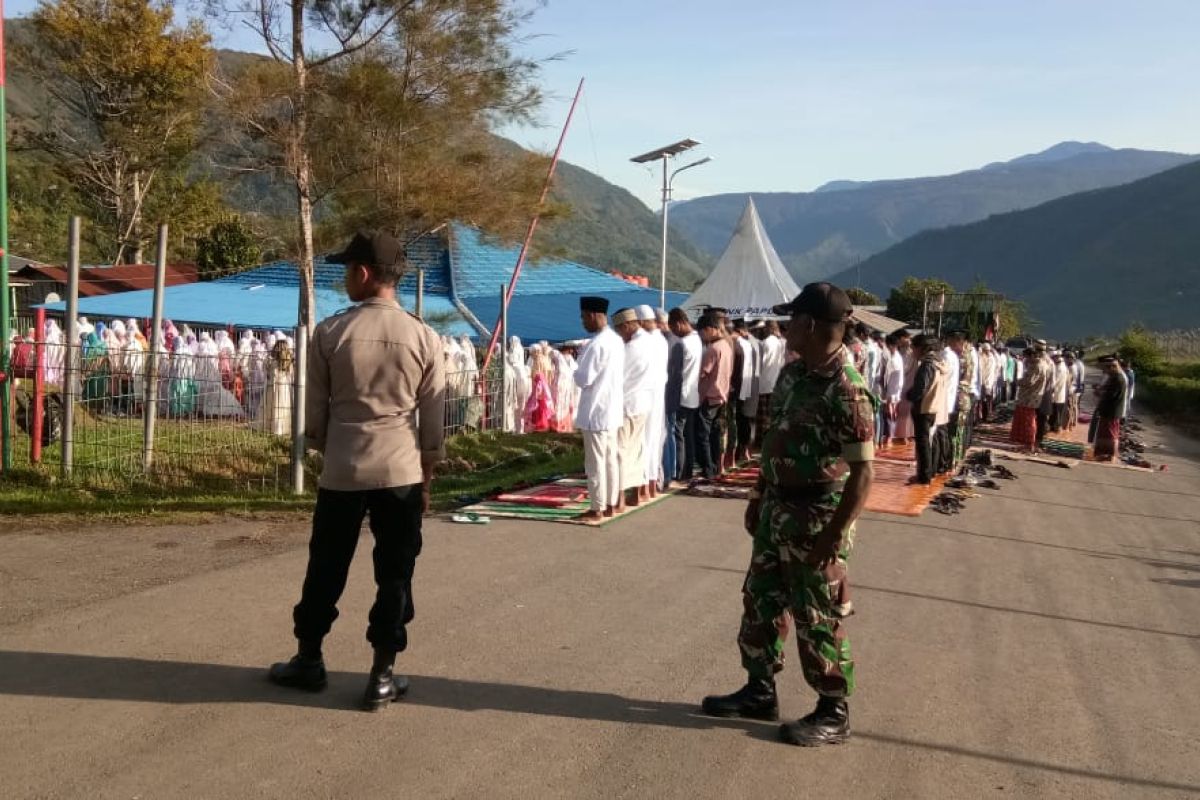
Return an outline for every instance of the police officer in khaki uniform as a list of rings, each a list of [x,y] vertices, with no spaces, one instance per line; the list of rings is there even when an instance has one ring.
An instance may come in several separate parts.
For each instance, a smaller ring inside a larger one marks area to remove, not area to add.
[[[366,232],[357,234],[343,251],[326,259],[345,266],[346,293],[357,305],[320,323],[312,338],[307,375],[305,438],[309,447],[324,454],[302,597],[294,610],[295,635],[299,642],[298,654],[289,661],[272,665],[268,677],[277,684],[314,691],[327,685],[320,644],[338,615],[336,605],[343,591],[364,518],[368,516],[375,543],[373,554],[377,596],[369,615],[367,638],[374,648],[374,660],[364,699],[364,709],[380,710],[406,690],[406,680],[392,677],[396,654],[407,647],[406,624],[414,618],[411,582],[421,543],[422,516],[429,509],[429,492],[434,466],[443,459],[445,374],[441,341],[432,329],[398,305],[395,288],[405,269],[403,245],[389,234]]]

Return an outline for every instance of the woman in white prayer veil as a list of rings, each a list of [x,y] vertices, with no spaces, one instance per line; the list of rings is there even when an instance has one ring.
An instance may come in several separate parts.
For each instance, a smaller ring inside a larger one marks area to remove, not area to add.
[[[44,325],[43,335],[45,344],[45,378],[47,385],[62,386],[64,375],[64,360],[65,356],[64,337],[63,333],[57,322],[53,320],[47,320]]]
[[[145,392],[146,352],[134,329],[127,332],[124,350],[124,365],[129,377],[129,402],[128,406],[131,413],[144,404]]]
[[[506,406],[504,413],[504,427],[507,432],[524,433],[524,410],[530,393],[531,383],[524,350],[518,336],[511,336],[509,341],[504,374]]]
[[[574,371],[563,354],[557,350],[551,350],[551,359],[554,371],[554,377],[552,385],[555,410],[555,421],[554,430],[561,432],[571,432],[574,428],[574,417],[576,407],[574,401]]]
[[[198,404],[201,416],[226,418],[243,416],[244,412],[233,393],[223,387],[219,363],[220,351],[216,343],[206,331],[200,335],[196,373],[199,390]]]
[[[251,353],[248,359],[246,371],[246,399],[245,406],[249,415],[255,420],[259,419],[262,412],[262,406],[268,378],[267,361],[269,356],[267,349],[263,343],[255,339],[251,343]]]
[[[459,358],[463,377],[463,394],[465,398],[464,423],[468,428],[477,429],[481,426],[483,415],[483,399],[478,383],[479,375],[477,358],[475,348],[469,336],[461,335],[457,341],[461,353]]]
[[[462,351],[455,338],[443,334],[442,339],[446,381],[446,398],[444,416],[444,425],[450,431],[457,431],[464,423],[462,398],[464,397],[464,377],[462,371]]]

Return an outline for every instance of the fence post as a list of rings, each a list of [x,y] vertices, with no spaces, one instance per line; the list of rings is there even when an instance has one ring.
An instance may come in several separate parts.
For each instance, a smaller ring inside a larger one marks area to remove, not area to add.
[[[67,478],[71,477],[73,466],[73,442],[75,407],[79,385],[81,359],[78,323],[78,302],[80,271],[80,216],[71,216],[69,226],[69,246],[66,305],[63,391],[64,407],[62,442],[62,477]]]
[[[501,283],[500,292],[501,315],[500,320],[500,355],[499,406],[498,410],[499,422],[497,427],[501,432],[506,431],[507,393],[505,382],[505,372],[507,364],[508,346],[508,335],[507,331],[508,317],[506,298],[507,287]]]
[[[44,423],[45,365],[45,308],[37,308],[35,314],[35,338],[34,350],[35,366],[31,432],[30,462],[35,465],[40,463],[42,454],[42,438]]]
[[[158,405],[157,400],[158,374],[159,375],[158,351],[162,336],[161,328],[162,324],[167,253],[168,225],[160,224],[158,234],[152,313],[152,334],[150,342],[150,350],[146,363],[147,369],[146,383],[144,388],[143,415],[144,430],[143,465],[145,472],[149,473],[153,467],[155,431]]]
[[[415,314],[418,319],[423,319],[423,303],[424,297],[425,269],[422,267],[417,270],[417,284],[416,297]]]
[[[293,388],[291,471],[293,494],[300,495],[304,494],[305,417],[306,374],[308,355],[308,330],[306,325],[299,325],[295,330],[296,349],[294,363]]]

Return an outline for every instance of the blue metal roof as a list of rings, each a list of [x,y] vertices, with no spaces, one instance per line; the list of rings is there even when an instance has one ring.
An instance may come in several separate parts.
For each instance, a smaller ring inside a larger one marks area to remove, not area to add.
[[[490,329],[499,317],[499,288],[509,282],[520,248],[505,246],[473,228],[455,224],[449,229],[449,246],[438,236],[427,236],[406,246],[410,266],[425,268],[424,317],[439,333],[480,336],[479,330],[463,314],[455,299],[484,327]],[[658,306],[659,291],[640,287],[596,269],[562,259],[545,259],[525,264],[509,309],[509,332],[526,340],[548,339],[555,342],[584,337],[580,324],[578,300],[583,294],[609,298],[612,310],[642,304]],[[297,325],[299,276],[294,262],[279,261],[213,281],[169,287],[164,294],[164,317],[181,323],[263,329],[290,329]],[[80,299],[80,313],[95,319],[151,317],[152,291],[145,290]],[[318,259],[315,265],[317,319],[323,319],[351,305],[342,288],[343,267]],[[410,310],[415,309],[417,274],[415,267],[405,275],[398,286],[401,303]],[[687,294],[667,292],[668,307],[682,305]],[[63,311],[65,303],[47,304],[49,310]]]
[[[240,285],[236,282],[220,280],[165,288],[164,296],[164,319],[224,327],[264,329],[290,329],[297,326],[299,287],[254,284]],[[153,293],[150,289],[79,299],[80,314],[96,320],[132,317],[142,319],[152,316]],[[464,318],[448,296],[427,294],[424,299],[423,317],[434,328],[443,334],[476,336],[478,332]],[[343,291],[331,288],[317,288],[316,292],[317,318],[322,319],[353,305]],[[405,308],[415,310],[415,294],[401,293],[399,299]],[[65,311],[64,302],[45,305],[48,310]]]

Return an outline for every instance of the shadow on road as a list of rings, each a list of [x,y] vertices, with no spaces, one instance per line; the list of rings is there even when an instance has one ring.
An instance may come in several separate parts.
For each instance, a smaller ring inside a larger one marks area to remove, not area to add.
[[[0,695],[128,701],[173,704],[234,703],[267,703],[336,710],[353,710],[364,675],[342,672],[330,674],[330,691],[316,694],[285,690],[266,683],[264,668],[60,653],[0,651]],[[467,712],[492,711],[686,729],[732,728],[762,740],[776,740],[776,724],[739,720],[715,719],[697,715],[693,704],[633,699],[616,694],[412,675],[412,688],[402,704]],[[1194,792],[1193,785],[1118,774],[958,746],[859,730],[854,738],[887,745],[931,751],[1112,783]]]
[[[1167,631],[1112,622],[1108,622],[1065,616],[1030,610],[1013,608],[927,594],[864,585],[860,584],[852,584],[852,591],[872,592],[935,602],[946,603],[990,611],[1029,616],[1045,619],[1133,632],[1188,639],[1200,639],[1200,634]]]
[[[170,704],[261,703],[350,711],[356,711],[366,673],[330,672],[328,690],[318,693],[282,689],[267,682],[266,668],[62,653],[0,651],[0,695],[112,700]],[[412,692],[401,702],[405,704],[470,711],[487,710],[692,729],[735,728],[762,739],[777,739],[777,724],[698,715],[697,705],[630,698],[615,694],[461,680],[439,677],[412,675]]]

